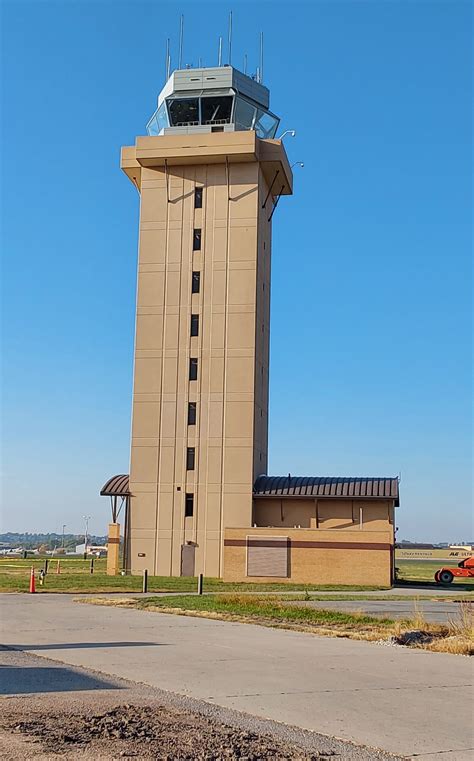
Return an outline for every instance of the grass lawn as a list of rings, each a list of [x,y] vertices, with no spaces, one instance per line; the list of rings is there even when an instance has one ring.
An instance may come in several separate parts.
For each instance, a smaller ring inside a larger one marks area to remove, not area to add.
[[[44,567],[45,558],[0,558],[0,592],[28,592],[30,569],[34,566],[36,577],[36,588],[38,592],[102,593],[109,592],[141,592],[143,579],[139,576],[106,576],[106,559],[94,559],[94,573],[90,574],[90,561],[76,558],[60,558],[60,574],[56,573],[58,558],[49,559],[49,568],[43,587],[39,585],[38,577],[40,569]],[[350,593],[356,591],[383,590],[383,587],[369,587],[357,586],[284,584],[226,583],[218,579],[204,578],[204,592],[253,592],[306,591],[310,592],[329,591]],[[433,574],[440,566],[439,561],[427,561],[397,560],[397,566],[400,570],[400,577],[403,583],[432,582],[434,595],[439,587],[433,580]],[[196,590],[197,582],[196,578],[148,576],[148,591],[153,592],[192,592]],[[455,581],[450,587],[454,590],[474,590],[474,580],[461,579]]]
[[[221,594],[198,596],[185,595],[161,597],[149,597],[137,599],[111,600],[100,598],[93,600],[94,603],[131,607],[143,610],[189,613],[218,614],[225,618],[244,618],[275,623],[283,622],[332,625],[342,625],[346,628],[357,628],[377,624],[382,628],[393,627],[396,622],[390,619],[380,619],[364,614],[356,614],[295,606],[288,603],[286,599],[275,596],[263,597],[256,595]]]
[[[421,560],[415,560],[399,559],[395,558],[395,566],[399,569],[398,578],[400,582],[416,582],[431,583],[435,586],[438,586],[434,580],[434,573],[442,567],[457,566],[457,561],[445,561],[437,559]],[[469,579],[465,578],[459,578],[454,580],[450,587],[454,588],[459,586],[470,587],[474,590],[474,578]]]
[[[106,559],[94,559],[94,573],[90,574],[90,560],[71,558],[60,559],[60,574],[56,574],[58,558],[50,559],[48,571],[43,587],[39,585],[38,576],[45,563],[45,558],[29,558],[24,560],[15,558],[0,558],[0,592],[28,592],[31,566],[35,569],[37,592],[99,593],[112,592],[142,592],[142,576],[107,576],[105,572],[106,568]],[[253,591],[321,591],[326,590],[347,592],[373,590],[383,590],[383,587],[328,585],[274,584],[226,583],[219,579],[205,577],[204,584],[204,591]],[[194,592],[197,587],[197,579],[192,577],[174,577],[148,576],[148,592]]]

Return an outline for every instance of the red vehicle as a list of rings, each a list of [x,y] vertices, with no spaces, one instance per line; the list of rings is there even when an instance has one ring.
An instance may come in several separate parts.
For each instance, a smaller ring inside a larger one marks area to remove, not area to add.
[[[437,583],[448,584],[452,583],[454,577],[470,578],[474,578],[474,555],[463,559],[462,561],[458,563],[457,567],[444,567],[435,572],[434,578]]]

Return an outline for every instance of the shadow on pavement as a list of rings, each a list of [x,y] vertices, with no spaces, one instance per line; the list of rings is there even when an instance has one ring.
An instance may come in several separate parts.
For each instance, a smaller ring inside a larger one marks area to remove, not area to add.
[[[455,583],[443,585],[433,581],[424,582],[398,580],[395,584],[394,582],[392,589],[414,589],[412,590],[421,589],[430,589],[436,592],[454,592],[469,591],[474,592],[474,584]]]
[[[30,667],[0,666],[0,695],[30,694],[39,693],[80,691],[87,690],[114,690],[123,688],[105,679],[82,674],[65,667]]]
[[[167,646],[168,643],[142,642],[141,641],[123,642],[90,642],[68,643],[29,644],[27,645],[16,644],[9,646],[9,648],[18,651],[56,650],[79,649],[115,648],[128,647],[149,647]]]

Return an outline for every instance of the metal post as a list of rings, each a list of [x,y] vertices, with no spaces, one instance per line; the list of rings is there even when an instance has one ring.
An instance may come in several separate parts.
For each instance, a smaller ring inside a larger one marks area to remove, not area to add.
[[[282,186],[277,198],[273,206],[272,211],[267,221],[270,222],[276,209],[278,204],[281,197],[282,191],[283,193],[284,186]]]
[[[230,66],[231,64],[232,50],[232,11],[230,11],[229,16],[228,40],[228,62]]]
[[[143,580],[142,591],[143,593],[147,593],[148,589],[148,570],[146,569],[144,569],[143,574]]]
[[[48,572],[49,559],[45,559],[44,564],[44,574],[45,576]]]
[[[182,60],[183,48],[184,26],[184,17],[185,16],[181,15],[180,20],[180,25],[179,48],[179,58],[178,69],[182,69]]]
[[[90,561],[90,574],[93,574],[94,570],[94,558],[92,557]]]
[[[262,209],[264,209],[271,193],[275,182],[278,176],[280,170],[276,170],[276,172],[268,191],[264,202],[262,205]]]
[[[203,575],[201,572],[198,576],[197,593],[198,595],[202,595],[203,593]]]

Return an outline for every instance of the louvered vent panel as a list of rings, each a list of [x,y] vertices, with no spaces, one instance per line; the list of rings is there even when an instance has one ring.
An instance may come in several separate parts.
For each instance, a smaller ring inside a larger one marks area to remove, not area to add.
[[[260,577],[275,577],[286,578],[288,575],[288,556],[289,548],[288,537],[274,537],[276,536],[263,537],[247,536],[247,576]]]

